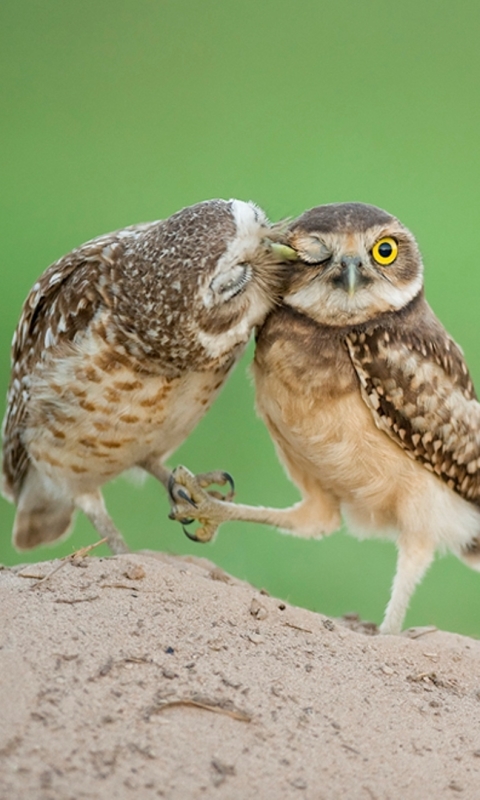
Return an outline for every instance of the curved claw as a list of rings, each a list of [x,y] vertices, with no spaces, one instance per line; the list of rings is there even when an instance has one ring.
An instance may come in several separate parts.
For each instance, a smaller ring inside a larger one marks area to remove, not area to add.
[[[207,491],[208,495],[216,499],[224,501],[231,501],[235,495],[235,485],[234,480],[230,473],[223,471],[218,473],[207,473],[199,477],[200,479],[200,485],[204,490],[210,485],[216,483],[223,486],[223,485],[228,484],[230,488],[228,492],[224,495],[220,491],[210,490]]]
[[[176,482],[172,474],[169,479],[168,487],[168,491],[170,499],[174,504],[179,499],[180,499],[186,502],[196,509],[197,505],[184,488],[180,487]]]
[[[173,474],[171,473],[168,479],[168,487],[167,485],[168,493],[173,500],[172,495],[172,491],[175,484],[175,480]]]
[[[201,542],[201,540],[197,537],[195,533],[190,533],[182,524],[182,529],[187,538],[194,542]]]
[[[182,489],[178,489],[177,492],[178,497],[187,502],[191,505],[196,508],[198,506],[197,505],[194,500],[190,497],[186,491]]]
[[[217,526],[213,526],[207,522],[206,524],[198,528],[195,533],[190,533],[186,528],[182,526],[184,534],[192,541],[203,544],[211,541],[214,537],[217,530]]]
[[[233,498],[235,494],[235,485],[234,480],[230,473],[226,472],[223,473],[225,480],[225,482],[229,484],[230,488],[230,492],[228,492],[225,498],[229,500]]]
[[[219,470],[212,472],[203,472],[196,476],[199,485],[202,489],[206,489],[213,484],[216,483],[220,486],[224,486],[227,482],[231,490],[225,495],[224,495],[216,491],[208,491],[208,494],[218,500],[231,500],[235,493],[235,483],[229,472],[223,472],[223,470]]]
[[[195,475],[190,472],[184,467],[179,466],[173,470],[168,483],[168,490],[172,506],[169,518],[180,522],[184,533],[191,541],[205,543],[213,539],[219,526],[223,520],[223,510],[219,513],[219,507],[233,496],[235,488],[234,480],[229,473],[221,471],[212,472]],[[218,492],[204,491],[212,484],[229,485],[229,491],[225,496]],[[193,534],[186,530],[185,525],[189,525],[195,520],[201,524]]]
[[[183,525],[188,525],[194,522],[194,518],[186,518],[188,517],[177,518],[177,517],[173,511],[172,511],[168,514],[168,518],[174,521],[177,521]]]

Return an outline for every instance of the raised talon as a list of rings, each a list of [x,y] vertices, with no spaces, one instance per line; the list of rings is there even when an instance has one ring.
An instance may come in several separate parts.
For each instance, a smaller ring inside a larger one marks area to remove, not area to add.
[[[233,497],[235,493],[235,483],[233,478],[228,472],[224,472],[224,477],[227,483],[229,484],[230,488],[230,492],[229,494]]]
[[[173,475],[171,475],[169,480],[168,489],[170,499],[173,504],[176,504],[179,499],[184,501],[192,506],[196,508],[197,506],[195,502],[188,493],[187,490],[177,483]]]
[[[171,511],[168,516],[169,519],[180,522],[183,525],[188,525],[195,521],[194,520],[193,518],[182,517],[180,518],[177,517],[175,512]]]
[[[170,498],[173,499],[172,496],[172,492],[175,485],[175,479],[173,473],[171,473],[168,480],[168,485],[167,487]]]
[[[196,535],[195,533],[190,533],[182,524],[182,527],[183,531],[187,538],[194,542],[198,542],[200,541]]]
[[[235,486],[233,477],[227,471],[215,472],[207,473],[196,476],[200,487],[204,489],[210,485],[216,483],[223,486],[228,483],[230,487],[230,491],[226,495],[222,495],[220,492],[214,491],[208,491],[208,494],[216,499],[227,501],[231,501],[235,494]]]
[[[216,523],[217,515],[214,509],[233,496],[234,488],[233,478],[226,472],[213,472],[194,475],[185,468],[180,466],[173,470],[168,488],[172,506],[169,517],[180,522],[185,534],[191,541],[200,542],[208,542],[215,536],[220,520]],[[228,483],[231,491],[225,496],[218,492],[208,492],[203,489],[213,483],[223,485]],[[184,526],[191,524],[195,519],[201,524],[195,532],[187,531]]]
[[[185,490],[181,489],[177,489],[177,495],[179,498],[184,500],[194,507],[195,507],[196,509],[197,505],[193,499],[189,496]]]
[[[190,533],[186,528],[182,526],[183,531],[186,536],[192,541],[199,543],[206,543],[210,541],[213,537],[217,529],[217,525],[212,529],[210,525],[199,527],[194,533]]]

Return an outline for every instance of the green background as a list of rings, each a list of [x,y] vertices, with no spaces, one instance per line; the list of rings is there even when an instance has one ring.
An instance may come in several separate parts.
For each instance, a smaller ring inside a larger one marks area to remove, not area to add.
[[[275,220],[324,202],[356,200],[374,203],[395,214],[415,232],[425,258],[427,295],[438,316],[463,347],[475,381],[480,387],[479,316],[480,270],[478,223],[480,205],[479,114],[479,0],[423,2],[416,0],[277,0],[156,0],[3,0],[1,7],[1,216],[2,228],[0,350],[0,390],[3,397],[7,386],[9,345],[24,297],[39,274],[61,255],[91,237],[125,225],[165,217],[184,206],[211,197],[254,199]],[[394,572],[395,546],[377,541],[359,542],[342,532],[322,541],[302,541],[266,528],[238,524],[224,525],[213,545],[192,545],[166,516],[168,507],[162,488],[151,479],[141,488],[122,478],[105,489],[108,506],[131,546],[207,556],[233,573],[289,601],[334,615],[353,610],[380,622]],[[235,474],[239,501],[285,506],[298,497],[276,460],[269,437],[253,411],[253,390],[246,371],[252,348],[210,413],[172,459],[196,471],[222,467]],[[407,624],[430,624],[480,636],[480,577],[449,555],[436,561],[412,601]],[[65,554],[97,538],[85,519],[79,517],[74,535],[59,547],[36,550],[27,557],[36,560]],[[1,560],[8,564],[28,560],[9,546],[14,507],[0,500]]]

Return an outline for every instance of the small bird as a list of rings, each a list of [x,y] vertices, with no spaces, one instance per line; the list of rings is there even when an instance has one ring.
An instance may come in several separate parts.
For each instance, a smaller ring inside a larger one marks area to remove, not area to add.
[[[186,515],[203,523],[195,538],[207,542],[221,522],[231,518],[266,523],[304,537],[319,537],[335,531],[344,517],[352,533],[361,537],[386,536],[394,539],[398,549],[397,571],[380,632],[399,634],[412,593],[432,561],[436,550],[447,548],[475,569],[480,571],[480,407],[460,348],[445,331],[424,298],[422,260],[414,237],[398,219],[376,207],[359,203],[321,205],[308,211],[290,224],[286,241],[296,254],[281,305],[270,313],[258,334],[254,368],[257,404],[291,480],[298,486],[304,499],[292,508],[283,510],[237,505],[207,497],[194,477],[182,466],[174,472],[171,488],[174,516]]]
[[[88,241],[49,267],[37,281],[26,299],[12,345],[12,371],[3,430],[3,494],[17,505],[13,536],[14,545],[23,551],[67,534],[76,507],[84,512],[115,554],[129,550],[106,510],[99,487],[131,467],[140,467],[167,485],[171,474],[163,462],[184,440],[208,409],[246,346],[254,326],[259,325],[276,302],[280,286],[282,246],[275,247],[275,231],[260,208],[251,202],[212,200],[185,208],[166,220],[132,226]],[[219,471],[198,477],[201,485],[232,482],[228,474]]]

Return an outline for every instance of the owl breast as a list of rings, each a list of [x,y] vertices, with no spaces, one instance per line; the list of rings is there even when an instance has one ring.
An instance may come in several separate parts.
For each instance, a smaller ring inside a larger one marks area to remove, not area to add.
[[[414,482],[419,492],[427,489],[433,477],[410,459],[385,435],[380,435],[370,411],[361,397],[357,378],[343,342],[330,336],[321,342],[318,325],[314,338],[307,320],[292,319],[287,326],[280,313],[272,317],[260,334],[254,368],[258,411],[269,429],[280,456],[294,482],[307,493],[315,483],[335,498],[345,514],[357,521],[359,530],[363,525],[381,531],[395,524],[398,505],[405,494],[405,488]]]
[[[77,494],[92,491],[105,482],[152,456],[163,459],[178,446],[195,426],[216,397],[233,363],[223,365],[216,370],[198,371],[171,378],[150,372],[139,371],[138,364],[116,354],[102,341],[96,348],[91,342],[80,353],[40,363],[30,381],[27,423],[22,437],[32,459],[53,482]]]

